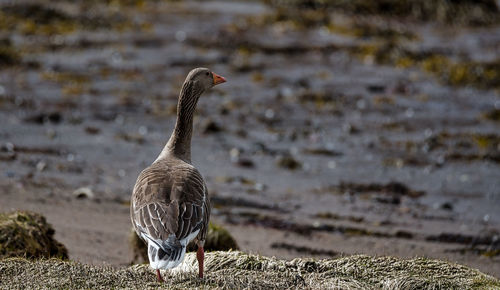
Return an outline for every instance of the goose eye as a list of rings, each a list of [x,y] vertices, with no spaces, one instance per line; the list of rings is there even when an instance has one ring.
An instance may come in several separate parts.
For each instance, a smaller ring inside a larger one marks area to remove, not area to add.
[[[206,72],[206,76],[209,76],[209,72]]]

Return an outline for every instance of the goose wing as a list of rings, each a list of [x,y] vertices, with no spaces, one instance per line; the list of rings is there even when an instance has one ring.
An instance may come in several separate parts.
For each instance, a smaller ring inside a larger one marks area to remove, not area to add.
[[[197,239],[204,241],[207,229],[210,206],[206,186],[200,173],[192,166],[188,164],[174,165],[157,162],[147,168],[140,174],[135,186],[131,203],[131,219],[137,233],[144,239],[160,242],[168,241],[188,244],[186,240],[193,232],[199,231]],[[173,234],[175,239],[170,238]]]

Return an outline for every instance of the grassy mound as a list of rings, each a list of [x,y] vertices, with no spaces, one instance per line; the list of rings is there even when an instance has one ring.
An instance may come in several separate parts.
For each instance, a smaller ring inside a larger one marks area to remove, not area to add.
[[[53,238],[55,231],[42,215],[35,213],[22,211],[5,214],[0,214],[0,258],[13,257],[39,258],[43,257],[47,258],[52,257],[67,259],[68,257],[67,249]]]
[[[362,255],[323,260],[299,259],[288,261],[237,252],[236,251],[206,253],[206,275],[203,280],[197,278],[197,264],[194,252],[187,254],[184,263],[173,271],[164,271],[166,284],[156,284],[154,271],[144,264],[118,270],[110,267],[98,267],[72,262],[67,262],[55,259],[32,261],[20,258],[0,259],[0,286],[7,288],[17,288],[22,285],[29,288],[150,288],[162,286],[168,288],[198,287],[203,288],[288,288],[293,287],[321,289],[416,289],[500,289],[500,281],[471,268],[447,262],[422,258],[404,260],[392,257],[371,257]]]
[[[221,226],[210,223],[208,232],[204,247],[205,251],[217,251],[236,250],[240,249],[234,239],[226,229]],[[131,246],[133,253],[133,262],[138,263],[148,262],[147,248],[144,242],[136,235],[135,231],[132,230],[130,240]],[[197,247],[192,241],[188,246],[187,251],[196,251]]]

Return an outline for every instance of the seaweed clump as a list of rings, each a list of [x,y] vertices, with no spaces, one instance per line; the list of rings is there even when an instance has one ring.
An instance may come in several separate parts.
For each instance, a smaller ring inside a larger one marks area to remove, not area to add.
[[[500,122],[500,109],[493,109],[493,110],[483,113],[483,117],[488,120],[494,121],[496,122]]]
[[[458,62],[454,62],[443,56],[439,55],[435,55],[424,60],[421,65],[424,70],[434,75],[451,85],[457,86],[470,84],[470,85],[481,88],[500,88],[500,59],[490,62],[476,62],[470,61]]]
[[[427,139],[423,146],[429,151],[432,151],[436,149],[440,149],[444,152],[446,152],[446,160],[463,161],[488,160],[496,163],[500,163],[500,136],[493,134],[469,134],[471,133],[451,134],[442,131],[442,133]]]
[[[363,45],[357,47],[353,47],[350,51],[353,55],[358,57],[367,62],[373,62],[379,64],[386,64],[404,68],[415,66],[420,68],[427,73],[435,77],[444,83],[454,86],[470,86],[482,89],[500,88],[500,59],[487,62],[480,62],[467,60],[461,61],[453,60],[449,57],[441,53],[429,51],[418,52],[412,51],[402,46],[395,41],[391,40],[383,42]]]
[[[47,258],[52,257],[64,259],[68,259],[68,252],[64,245],[54,239],[55,232],[51,225],[47,223],[45,217],[36,213],[24,211],[20,211],[6,214],[0,214],[0,258],[16,257],[39,258]]]
[[[378,1],[362,0],[345,1],[343,0],[292,0],[288,1],[272,0],[264,0],[264,2],[278,9],[282,15],[284,10],[293,18],[300,20],[308,20],[312,17],[306,15],[317,15],[311,19],[323,21],[327,12],[320,13],[320,11],[339,11],[347,14],[366,15],[376,15],[399,18],[408,18],[412,20],[423,21],[435,21],[441,23],[471,25],[477,26],[494,24],[500,22],[499,8],[495,0],[482,0],[478,1],[468,0],[455,1],[445,0],[382,0]]]
[[[0,7],[0,30],[9,31],[18,31],[26,35],[39,34],[49,35],[54,34],[63,34],[75,31],[75,20],[70,16],[57,9],[44,6],[40,4],[12,4]]]
[[[135,27],[136,23],[132,23],[126,19],[121,13],[115,12],[109,9],[96,8],[97,3],[82,3],[77,11],[70,12],[66,9],[62,9],[63,5],[54,5],[45,0],[46,3],[19,3],[12,1],[0,6],[0,31],[10,32],[17,32],[23,35],[41,35],[45,36],[56,35],[63,35],[72,33],[79,29],[108,29],[115,28],[119,30]]]
[[[224,227],[211,223],[210,223],[204,247],[204,251],[215,251],[238,250],[239,248],[235,240],[231,235]],[[133,263],[140,262],[148,262],[147,245],[140,239],[134,231],[132,231],[130,241],[133,253]],[[196,251],[197,247],[192,241],[189,245],[188,243],[187,251]]]
[[[297,170],[301,168],[302,168],[302,163],[290,155],[287,155],[283,156],[279,156],[276,161],[276,165],[282,168],[284,168],[290,170]]]
[[[0,40],[0,68],[10,66],[16,65],[20,63],[22,58],[21,57],[17,51],[13,48],[9,40]]]

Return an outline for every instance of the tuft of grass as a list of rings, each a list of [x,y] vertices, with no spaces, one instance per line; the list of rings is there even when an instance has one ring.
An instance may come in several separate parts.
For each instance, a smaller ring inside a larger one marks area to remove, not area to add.
[[[137,265],[121,269],[99,266],[86,265],[75,262],[68,262],[54,259],[32,261],[20,258],[15,258],[0,260],[0,285],[6,288],[96,288],[100,289],[121,288],[160,288],[173,289],[196,288],[210,289],[221,288],[226,289],[261,288],[272,289],[297,288],[322,289],[500,289],[500,280],[468,267],[443,261],[423,258],[403,259],[392,257],[374,257],[359,255],[323,260],[303,259],[299,258],[289,261],[249,254],[237,251],[207,253],[205,259],[205,279],[197,278],[197,262],[195,253],[188,253],[183,263],[176,269],[162,272],[167,283],[160,284],[156,282],[154,271],[145,265]]]
[[[56,258],[68,259],[68,254],[67,250],[61,243],[57,242],[54,238],[55,231],[42,215],[31,212],[20,211],[12,213],[0,214],[0,258],[15,257],[41,258],[58,257]]]

